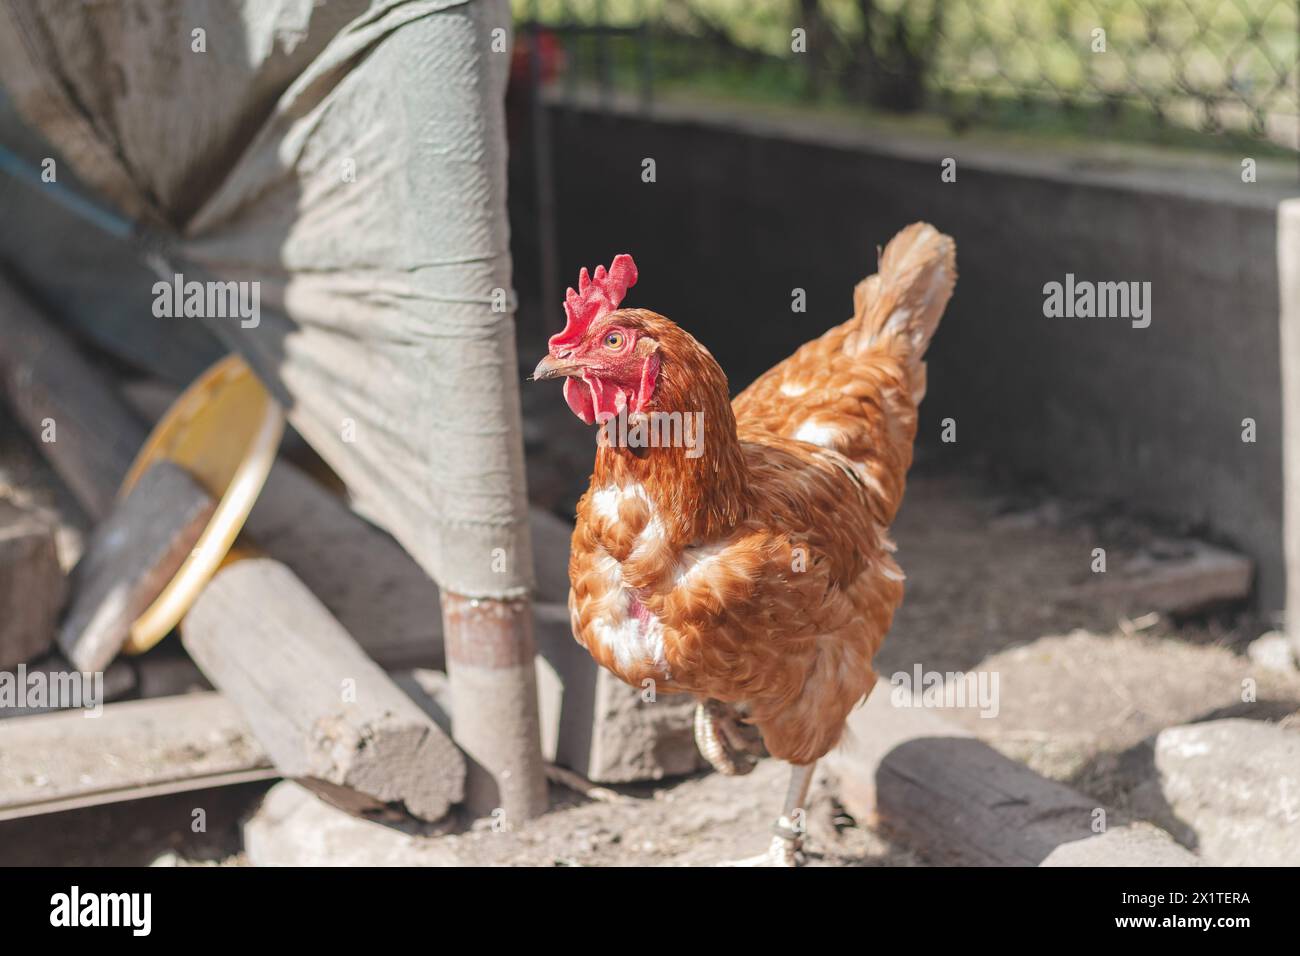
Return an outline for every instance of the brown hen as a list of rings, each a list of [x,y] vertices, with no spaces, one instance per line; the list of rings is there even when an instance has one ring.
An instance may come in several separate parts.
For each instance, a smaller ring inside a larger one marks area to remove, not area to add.
[[[726,377],[707,349],[669,319],[644,309],[618,309],[637,272],[628,255],[581,281],[566,297],[567,328],[553,337],[534,378],[565,377],[565,399],[579,418],[602,425],[590,488],[579,504],[570,562],[573,633],[598,662],[630,684],[699,695],[696,729],[701,751],[723,772],[744,772],[751,764],[744,724],[756,726],[769,753],[794,765],[790,790],[767,861],[790,864],[800,847],[798,820],[815,762],[838,743],[849,711],[870,692],[877,678],[871,664],[903,596],[903,579],[887,532],[903,496],[925,384],[924,353],[955,286],[955,243],[928,224],[916,223],[897,234],[880,256],[878,272],[856,286],[853,317],[802,347],[731,400]]]

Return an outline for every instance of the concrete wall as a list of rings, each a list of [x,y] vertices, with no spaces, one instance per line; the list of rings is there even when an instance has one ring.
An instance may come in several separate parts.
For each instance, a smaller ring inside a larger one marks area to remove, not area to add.
[[[852,283],[874,269],[875,247],[911,220],[927,219],[957,238],[960,277],[955,298],[933,348],[921,440],[936,443],[942,418],[956,419],[958,442],[940,453],[982,456],[1019,472],[1041,475],[1066,492],[1111,500],[1236,546],[1258,560],[1258,605],[1265,613],[1282,609],[1284,600],[1282,427],[1276,203],[1295,185],[1242,184],[1237,160],[1202,167],[1155,165],[1044,151],[1035,153],[944,141],[907,141],[803,120],[738,118],[696,108],[658,109],[650,119],[631,108],[554,104],[549,112],[554,146],[561,277],[572,283],[579,269],[632,251],[642,274],[628,304],[655,308],[689,329],[715,353],[737,389],[805,340],[849,315]],[[1043,286],[1068,274],[1092,281],[1151,281],[1153,309],[1149,328],[1132,328],[1128,320],[1045,318]],[[534,198],[521,167],[512,201],[517,281],[525,301],[535,291]],[[791,289],[807,290],[808,313],[791,314]],[[957,182],[940,182],[942,158],[957,160]],[[1256,420],[1257,442],[1241,441],[1244,418]],[[655,160],[656,182],[642,181],[644,159]],[[541,313],[559,330],[560,309]]]
[[[1281,330],[1285,437],[1284,443],[1285,519],[1288,626],[1296,660],[1300,661],[1300,531],[1300,199],[1283,202],[1279,209],[1278,262],[1282,302]]]

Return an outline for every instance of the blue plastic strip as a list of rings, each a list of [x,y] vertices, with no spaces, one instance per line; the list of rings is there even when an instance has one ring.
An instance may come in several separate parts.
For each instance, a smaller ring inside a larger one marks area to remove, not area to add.
[[[38,171],[20,157],[4,147],[0,145],[0,171],[28,185],[45,192],[62,207],[83,220],[109,234],[126,242],[135,239],[140,235],[134,223],[58,182],[45,182]]]

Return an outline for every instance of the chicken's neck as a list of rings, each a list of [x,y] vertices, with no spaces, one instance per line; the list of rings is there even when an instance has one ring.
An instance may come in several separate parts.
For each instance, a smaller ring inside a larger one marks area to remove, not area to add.
[[[748,479],[724,373],[706,350],[696,345],[684,360],[673,355],[666,356],[652,402],[642,416],[626,416],[607,425],[601,431],[593,476],[593,487],[640,485],[654,505],[672,545],[680,547],[717,539],[736,525],[748,511]]]

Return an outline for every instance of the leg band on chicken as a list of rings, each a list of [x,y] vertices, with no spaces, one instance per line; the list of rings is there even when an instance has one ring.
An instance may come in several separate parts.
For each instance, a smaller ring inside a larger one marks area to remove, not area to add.
[[[803,863],[803,836],[805,831],[806,805],[816,763],[804,765],[792,765],[790,780],[782,813],[774,825],[774,834],[767,852],[758,856],[724,864],[725,866],[798,867]]]

